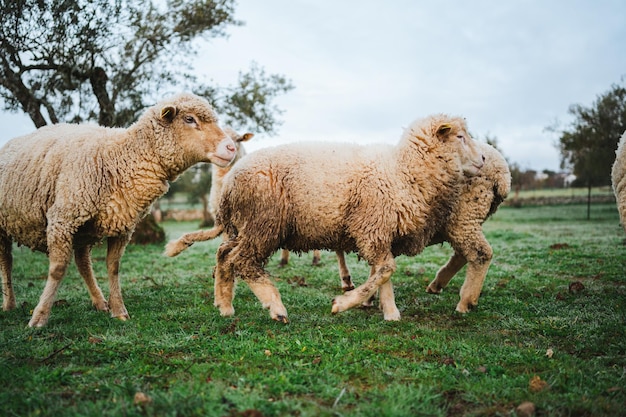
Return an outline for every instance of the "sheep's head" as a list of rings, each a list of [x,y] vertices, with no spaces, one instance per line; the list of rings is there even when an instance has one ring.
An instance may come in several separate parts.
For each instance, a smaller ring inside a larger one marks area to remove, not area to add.
[[[224,127],[223,129],[226,134],[231,137],[235,144],[237,150],[236,155],[231,162],[231,166],[233,164],[243,157],[246,153],[242,143],[247,141],[254,137],[254,134],[249,132],[242,134],[237,133],[236,131],[229,127]]]
[[[157,105],[159,124],[173,132],[171,136],[176,142],[190,165],[200,162],[210,162],[219,166],[226,166],[233,160],[236,154],[236,147],[234,142],[219,126],[216,114],[207,101],[193,94],[180,94]]]
[[[470,176],[477,175],[484,164],[485,158],[478,145],[472,138],[468,131],[466,123],[464,119],[459,117],[451,117],[444,115],[436,115],[414,122],[407,130],[405,135],[408,135],[409,140],[424,152],[428,152],[435,149],[439,152],[443,152],[447,156],[454,158],[465,175]]]

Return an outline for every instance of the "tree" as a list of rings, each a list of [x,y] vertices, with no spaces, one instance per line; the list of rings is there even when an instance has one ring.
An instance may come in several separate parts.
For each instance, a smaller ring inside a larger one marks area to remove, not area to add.
[[[163,90],[179,89],[192,91],[209,99],[219,113],[227,116],[221,122],[231,123],[236,128],[247,127],[251,130],[272,133],[279,123],[275,116],[281,113],[272,103],[273,98],[294,88],[287,79],[279,75],[267,75],[254,62],[249,72],[240,74],[236,86],[220,87],[200,82],[192,72],[197,40],[226,36],[226,26],[243,24],[233,18],[235,0],[168,0],[160,7],[161,2],[137,0],[0,0],[1,25],[0,30],[0,98],[6,111],[24,111],[38,128],[50,123],[95,121],[104,126],[127,126],[136,120],[143,110],[160,98]]]
[[[587,219],[590,215],[591,187],[596,186],[607,185],[611,183],[611,168],[615,158],[615,151],[620,137],[626,129],[626,88],[622,85],[614,84],[606,93],[599,95],[594,104],[588,108],[578,104],[570,106],[569,113],[575,118],[568,129],[560,131],[559,147],[562,159],[561,168],[569,167],[577,177],[577,181],[588,188],[588,202]]]

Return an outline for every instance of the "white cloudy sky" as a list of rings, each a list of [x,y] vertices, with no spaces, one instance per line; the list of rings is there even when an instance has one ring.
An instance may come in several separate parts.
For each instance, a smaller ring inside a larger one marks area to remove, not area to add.
[[[567,111],[571,104],[591,105],[598,96],[626,77],[626,3],[622,0],[457,0],[424,1],[414,0],[238,0],[234,17],[245,22],[245,26],[228,28],[228,39],[214,39],[201,46],[196,67],[203,77],[225,84],[234,84],[240,71],[246,71],[254,61],[270,73],[281,73],[290,79],[296,88],[276,101],[284,111],[283,124],[274,138],[259,133],[246,147],[250,150],[279,143],[308,140],[347,141],[361,143],[383,142],[396,143],[403,128],[417,117],[442,112],[466,117],[471,131],[476,137],[495,136],[505,156],[525,169],[559,170],[560,158],[556,146],[556,136],[544,129],[559,120],[562,125],[571,121]],[[33,129],[32,123],[23,116],[11,116],[0,114],[3,131],[0,142]]]

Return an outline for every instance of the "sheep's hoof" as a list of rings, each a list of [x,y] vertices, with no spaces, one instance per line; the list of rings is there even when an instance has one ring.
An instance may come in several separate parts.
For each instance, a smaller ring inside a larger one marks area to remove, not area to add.
[[[288,324],[289,322],[288,317],[283,315],[278,315],[273,319],[284,324]]]
[[[232,307],[232,306],[228,308],[219,306],[215,306],[218,307],[220,311],[220,315],[223,317],[229,317],[234,316],[235,312],[234,307]]]
[[[455,310],[460,313],[463,314],[469,313],[476,305],[477,304],[465,303],[459,302],[457,305]]]
[[[344,293],[355,289],[354,285],[348,285],[350,286],[342,287],[342,290]]]
[[[336,298],[332,300],[332,305],[331,312],[332,314],[336,314],[342,311],[343,311],[340,307],[339,303],[338,303]]]
[[[427,287],[426,291],[427,293],[434,294],[439,294],[442,292],[443,288],[440,287],[432,284],[431,284]]]
[[[384,313],[384,320],[387,321],[400,321],[401,317],[399,310],[395,309],[396,310],[388,313]]]
[[[109,307],[107,302],[106,301],[102,301],[102,302],[93,303],[93,307],[98,311],[108,312],[109,311]]]
[[[43,327],[47,324],[48,319],[47,315],[46,317],[39,316],[37,317],[33,316],[29,322],[28,327],[42,328]]]
[[[121,314],[123,315],[113,316],[112,317],[124,322],[130,319],[130,316],[127,314]]]

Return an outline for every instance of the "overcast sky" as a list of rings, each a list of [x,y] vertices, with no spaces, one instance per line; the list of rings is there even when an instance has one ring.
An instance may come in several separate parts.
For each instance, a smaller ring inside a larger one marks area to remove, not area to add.
[[[571,121],[567,108],[573,104],[592,105],[596,98],[626,77],[626,1],[620,0],[475,0],[471,1],[367,0],[238,0],[234,17],[246,23],[240,27],[228,27],[228,39],[213,39],[200,45],[196,68],[203,77],[225,85],[235,83],[240,71],[247,71],[253,61],[270,73],[284,74],[296,88],[278,99],[277,105],[286,112],[280,117],[284,122],[275,137],[259,134],[246,146],[250,150],[279,143],[311,140],[396,143],[404,127],[416,118],[439,112],[466,117],[472,135],[482,140],[487,135],[496,138],[506,157],[524,169],[559,170],[560,157],[556,147],[557,137],[544,129],[558,121],[564,126]],[[28,118],[2,113],[0,119],[3,126],[0,142],[35,129]]]

